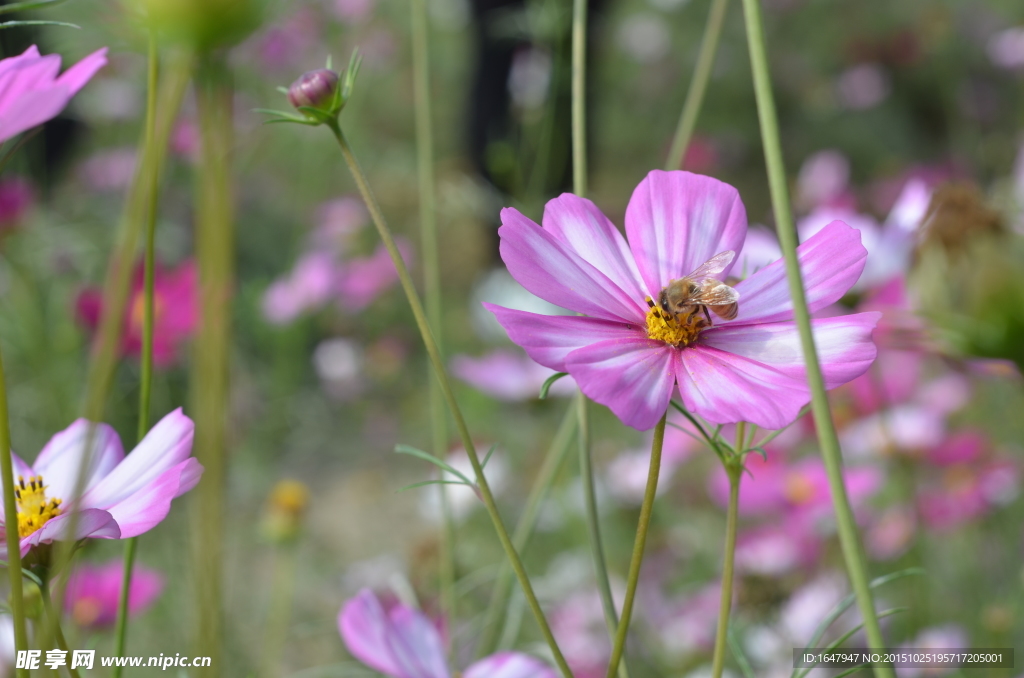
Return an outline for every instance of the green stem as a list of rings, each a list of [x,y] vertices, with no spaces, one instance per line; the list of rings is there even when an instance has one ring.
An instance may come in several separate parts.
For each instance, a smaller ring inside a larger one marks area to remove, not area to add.
[[[442,329],[442,302],[440,264],[436,216],[436,185],[434,167],[435,162],[429,72],[429,35],[425,0],[411,0],[412,52],[420,209],[422,260],[426,314],[440,350],[443,354]],[[445,615],[450,620],[456,617],[454,540],[455,530],[448,495],[444,486],[439,485],[442,514],[441,542],[439,563],[441,596]],[[438,382],[433,379],[428,366],[429,400],[432,426],[434,455],[442,459],[446,457],[448,444],[447,421],[443,398]],[[449,651],[454,655],[457,650],[453,641]]]
[[[660,470],[663,443],[667,416],[667,411],[659,421],[655,429],[652,443],[649,473],[642,503],[639,521],[627,579],[627,587],[620,621],[614,643],[606,678],[614,678],[623,655],[642,563],[648,530],[651,519]]]
[[[587,397],[580,391],[576,397],[580,432],[578,438],[580,472],[583,489],[586,521],[596,580],[606,624],[610,639],[614,642],[618,631],[619,620],[611,590],[599,520],[590,443]],[[628,678],[627,658],[623,657],[618,669],[619,678]]]
[[[868,643],[871,648],[884,648],[885,644],[879,625],[870,590],[866,564],[856,523],[849,502],[843,478],[841,450],[834,426],[811,327],[810,316],[796,251],[796,233],[791,210],[772,89],[759,0],[743,0],[754,85],[776,225],[784,256],[795,318],[798,328],[811,391],[812,409],[833,500],[838,532],[847,569],[864,621]],[[877,678],[894,678],[893,669],[886,665],[875,665],[874,670]]]
[[[667,160],[665,166],[666,170],[680,170],[698,118],[713,67],[729,0],[712,0],[712,2],[697,61]]]
[[[260,664],[261,674],[269,678],[277,678],[280,674],[280,665],[284,649],[286,645],[294,590],[296,564],[296,550],[294,544],[283,544],[276,549],[274,562],[273,585],[271,589],[271,600],[268,607],[266,628],[264,636],[262,660]]]
[[[455,397],[442,357],[432,333],[423,307],[410,275],[361,168],[337,122],[328,124],[338,141],[341,151],[381,238],[391,257],[408,300],[430,360],[433,365],[445,399],[474,472],[479,492],[496,530],[497,535],[513,568],[542,633],[560,670],[566,678],[572,678],[571,671],[559,648],[530,582],[524,567],[504,525],[483,470],[471,435]]]
[[[522,553],[527,547],[535,529],[543,505],[555,480],[567,457],[572,437],[576,430],[577,418],[575,409],[569,407],[550,445],[539,473],[528,497],[523,512],[518,521],[512,537],[513,544],[517,552]],[[489,655],[498,650],[500,620],[505,617],[513,582],[513,572],[508,563],[503,563],[497,577],[489,604],[484,616],[483,629],[477,652],[478,657]]]
[[[234,213],[230,161],[233,138],[232,104],[233,94],[230,73],[222,55],[203,54],[197,71],[196,98],[202,145],[202,161],[196,179],[196,256],[199,270],[201,321],[193,348],[192,374],[190,380],[192,409],[195,417],[194,455],[204,467],[204,476],[192,506],[195,538],[196,578],[199,614],[196,637],[198,654],[211,657],[213,667],[222,667],[223,637],[223,565],[228,433],[231,296],[234,278]]]
[[[734,574],[734,561],[737,531],[739,492],[743,469],[742,464],[737,457],[724,464],[730,483],[729,500],[727,514],[726,535],[721,590],[720,605],[712,667],[712,678],[721,678],[724,667],[725,653],[728,638],[729,618],[731,612]]]
[[[141,441],[148,431],[153,369],[154,304],[155,230],[157,212],[160,171],[157,165],[150,174],[149,179],[144,252],[144,294],[140,394],[137,440]],[[115,630],[115,656],[123,657],[126,645],[130,590],[138,538],[130,538],[125,542],[123,571]],[[148,147],[154,143],[156,134],[157,96],[159,61],[155,35],[150,35],[148,58],[147,107],[145,127],[145,143]],[[114,666],[113,678],[120,678],[124,667]]]
[[[49,621],[49,626],[53,634],[54,639],[59,649],[63,651],[70,662],[70,656],[71,654],[60,624],[59,617],[56,613],[53,605],[48,587],[44,581],[44,585],[39,587],[40,594],[44,609]],[[79,672],[71,667],[69,663],[66,668],[69,674],[72,678],[80,678]]]
[[[22,570],[20,552],[20,536],[17,526],[17,509],[14,491],[14,479],[7,398],[4,375],[2,356],[0,356],[0,476],[2,474],[4,513],[7,518],[6,540],[7,552],[7,566],[10,589],[10,603],[14,625],[15,647],[17,651],[28,649],[24,606]],[[26,669],[17,669],[18,678],[29,675]]]
[[[587,0],[573,0],[572,46],[571,116],[572,120],[573,178],[574,194],[584,198],[587,188],[586,115],[586,102],[585,89]]]

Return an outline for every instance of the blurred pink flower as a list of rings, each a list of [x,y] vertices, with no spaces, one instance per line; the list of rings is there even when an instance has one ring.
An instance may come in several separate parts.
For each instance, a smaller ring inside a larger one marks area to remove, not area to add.
[[[342,255],[347,253],[352,237],[368,222],[369,214],[360,198],[353,196],[346,196],[323,203],[317,210],[317,225],[311,236],[311,249],[328,249]]]
[[[180,264],[177,268],[168,270],[158,265],[154,270],[154,323],[153,356],[154,364],[159,367],[169,367],[177,358],[180,345],[193,335],[198,324],[197,283],[197,273],[195,262],[190,259]],[[134,274],[131,293],[126,311],[122,350],[129,355],[141,355],[144,318],[144,268],[139,264]],[[102,290],[90,287],[80,293],[76,301],[76,315],[87,328],[94,330],[98,327],[103,310]]]
[[[346,23],[354,24],[361,23],[370,17],[374,8],[375,0],[333,0],[332,7],[334,15],[340,20]]]
[[[799,568],[811,566],[818,558],[821,552],[821,540],[799,515],[791,514],[782,519],[778,524],[747,530],[741,533],[737,540],[735,556],[736,567],[742,572],[764,576],[781,576]]]
[[[692,139],[684,157],[682,169],[699,174],[708,174],[713,172],[718,164],[718,149],[712,138],[696,135]]]
[[[323,20],[312,7],[306,6],[298,9],[282,20],[275,23],[255,39],[259,60],[264,69],[277,70],[294,70],[305,61],[310,48],[319,47],[320,29]]]
[[[80,179],[89,189],[99,192],[112,192],[126,189],[134,176],[137,162],[136,150],[132,147],[102,150],[94,154],[83,162],[76,171]]]
[[[111,626],[116,620],[124,569],[122,560],[115,560],[102,565],[83,563],[75,567],[70,576],[67,585],[64,607],[79,627],[91,628]],[[151,606],[163,591],[164,579],[160,573],[137,564],[133,567],[130,591],[128,596],[129,616],[136,616]]]
[[[195,164],[199,159],[201,148],[201,140],[199,128],[195,121],[191,119],[180,119],[175,124],[169,141],[172,152],[190,162]]]
[[[969,636],[964,628],[956,624],[948,624],[940,626],[935,626],[923,629],[911,642],[901,645],[900,649],[907,650],[930,651],[928,650],[947,651],[959,648],[967,648],[971,647]],[[937,677],[955,672],[960,674],[960,669],[955,665],[948,665],[931,667],[896,667],[897,678]]]
[[[31,183],[22,177],[11,177],[0,180],[0,232],[8,231],[17,227],[24,214],[32,205],[34,201],[35,193]]]
[[[448,678],[452,675],[447,662],[442,634],[426,615],[419,611],[398,603],[387,610],[370,590],[364,589],[354,598],[345,603],[338,616],[338,626],[341,637],[352,655],[367,666],[392,678]],[[471,664],[462,674],[462,678],[557,678],[557,673],[543,662],[531,656],[514,652],[500,652]]]
[[[945,467],[939,479],[927,484],[918,496],[918,510],[926,526],[939,532],[954,529],[975,519],[1000,506],[1010,503],[1019,495],[1020,487],[1019,469],[1014,462],[994,460],[981,465],[957,464]]]
[[[854,404],[859,414],[864,415],[870,414],[891,406],[909,401],[920,386],[924,356],[916,351],[880,351],[875,363],[867,372],[849,383],[845,388],[851,393]]]
[[[544,382],[556,372],[540,365],[522,353],[504,349],[498,349],[477,358],[465,355],[458,355],[452,358],[450,368],[453,375],[480,391],[500,400],[511,402],[537,399]],[[569,396],[576,392],[575,384],[571,377],[567,376],[556,381],[549,390],[549,396]]]
[[[1014,27],[998,32],[990,38],[987,44],[987,54],[994,65],[1007,69],[1024,69],[1024,27]]]
[[[797,182],[797,200],[806,210],[820,206],[842,207],[852,207],[852,197],[847,193],[850,173],[849,159],[842,153],[834,149],[826,149],[813,154],[806,159],[800,169]]]
[[[342,308],[350,312],[362,311],[384,292],[398,282],[398,274],[390,255],[384,245],[379,245],[374,253],[369,256],[349,259],[339,266],[334,291]],[[406,241],[396,237],[396,244],[404,261],[408,264],[411,259],[411,249]]]
[[[877,63],[865,63],[850,67],[843,71],[837,79],[836,86],[841,104],[848,109],[858,111],[870,109],[878,105],[888,97],[891,91],[891,85],[887,72]]]
[[[0,143],[53,118],[63,110],[70,100],[107,62],[106,56],[107,48],[102,48],[84,58],[59,76],[61,56],[53,54],[42,56],[34,44],[21,55],[0,60],[0,91],[4,92],[0,100]]]
[[[288,275],[275,281],[267,288],[263,298],[263,309],[264,317],[273,324],[288,324],[303,314],[320,308],[327,303],[332,296],[337,273],[333,255],[323,252],[310,252],[301,257]]]
[[[713,582],[698,589],[673,598],[669,601],[663,615],[649,620],[652,636],[656,638],[664,651],[673,657],[678,658],[697,652],[709,651],[714,644],[721,591],[721,582]]]
[[[894,559],[905,553],[912,543],[916,525],[915,511],[910,507],[898,505],[888,508],[876,519],[872,523],[866,533],[865,540],[867,550],[873,558],[880,560],[889,560]]]
[[[726,278],[734,265],[731,254],[742,247],[747,229],[745,210],[736,189],[712,178],[684,172],[651,171],[637,187],[626,211],[627,241],[593,203],[568,193],[547,203],[542,228],[512,208],[502,209],[501,255],[512,276],[529,291],[547,301],[584,315],[562,316],[537,315],[485,303],[513,339],[541,364],[573,375],[584,394],[611,409],[626,425],[642,430],[652,428],[666,410],[677,386],[686,408],[713,423],[747,421],[772,430],[789,424],[810,397],[781,260],[775,262],[734,286],[740,298],[738,316],[732,320],[716,319],[692,335],[662,318],[654,301],[671,281],[685,276],[721,253],[729,253],[711,277]],[[837,301],[859,278],[866,254],[856,230],[836,221],[799,247],[812,311]],[[869,336],[879,316],[862,314],[814,321],[826,384],[832,389],[864,372],[876,356]]]
[[[606,475],[606,483],[613,496],[626,503],[639,504],[643,497],[650,465],[650,451],[654,433],[648,432],[645,436],[645,441],[640,448],[623,452],[610,463]],[[672,478],[681,465],[705,445],[695,437],[699,434],[688,419],[676,412],[670,412],[664,436],[658,490],[659,495],[670,487]]]
[[[178,409],[162,418],[127,457],[124,453],[120,439],[112,427],[79,419],[66,429],[52,437],[31,466],[12,453],[15,474],[18,478],[17,497],[17,522],[22,557],[34,546],[70,539],[71,516],[77,514],[75,541],[86,538],[121,539],[137,536],[152,529],[168,515],[172,500],[193,488],[199,481],[203,468],[191,455],[194,423]],[[84,493],[76,502],[73,497],[78,473],[90,434],[90,429],[94,430],[90,464],[87,470]],[[0,516],[6,529],[8,516]]]

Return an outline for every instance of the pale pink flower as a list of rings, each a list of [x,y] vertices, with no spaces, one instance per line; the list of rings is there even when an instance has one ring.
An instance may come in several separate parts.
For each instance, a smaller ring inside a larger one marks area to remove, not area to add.
[[[351,654],[367,666],[392,678],[451,678],[452,673],[447,661],[442,634],[427,616],[415,609],[397,603],[387,610],[370,590],[364,589],[354,598],[345,603],[338,616],[338,627],[341,636]],[[500,652],[473,663],[461,673],[462,678],[557,678],[557,673],[543,662],[531,656],[515,652]]]
[[[746,530],[739,535],[736,546],[735,559],[736,566],[739,571],[758,575],[775,577],[786,574],[800,568],[809,566],[816,562],[821,552],[821,539],[813,532],[802,518],[795,514],[786,514],[778,524]]]
[[[95,192],[114,192],[126,189],[131,182],[135,173],[137,162],[137,155],[134,148],[116,148],[97,152],[80,165],[76,170],[78,175],[85,185]]]
[[[342,308],[350,312],[361,311],[398,282],[398,274],[390,255],[384,246],[380,245],[372,255],[366,257],[350,258],[339,266],[334,291]],[[402,257],[407,263],[411,258],[411,249],[403,239],[395,239]]]
[[[500,400],[511,402],[538,399],[543,383],[556,372],[540,365],[524,354],[504,349],[498,349],[477,358],[465,355],[456,355],[451,361],[450,368],[453,375],[480,391]],[[569,396],[576,392],[575,382],[567,375],[553,383],[549,390],[549,396]]]
[[[797,182],[797,199],[806,208],[812,208],[824,205],[836,206],[847,202],[846,195],[849,183],[850,167],[848,158],[842,153],[834,149],[826,149],[813,154],[806,159],[800,169]]]
[[[890,79],[886,72],[878,63],[865,63],[850,67],[843,71],[837,79],[836,86],[841,104],[848,109],[858,111],[870,109],[882,103],[889,95],[891,91]]]
[[[203,468],[191,455],[194,423],[178,409],[161,419],[128,456],[124,454],[119,435],[109,426],[80,419],[50,439],[31,467],[12,453],[16,478],[17,525],[20,536],[20,548],[22,557],[34,546],[72,539],[76,541],[84,538],[123,539],[145,533],[161,522],[169,512],[172,500],[193,488],[199,481]],[[94,428],[93,447],[82,496],[75,501],[74,496],[79,469],[86,449],[90,428]],[[69,535],[72,519],[76,515],[76,533]],[[5,528],[9,517],[0,516]]]
[[[873,558],[881,560],[890,560],[898,557],[905,553],[912,543],[917,522],[912,508],[905,506],[895,506],[887,509],[876,519],[872,523],[865,535],[865,543],[868,551]]]
[[[21,55],[0,60],[0,143],[55,117],[66,107],[70,100],[106,63],[107,48],[102,48],[86,57],[58,76],[62,57],[54,54],[42,56],[34,44]]]
[[[319,309],[331,299],[336,279],[336,270],[333,256],[327,253],[312,252],[302,256],[296,263],[289,275],[274,282],[267,289],[263,298],[263,316],[270,322],[276,324],[288,324],[303,314]]]
[[[119,559],[100,565],[83,563],[76,566],[69,577],[64,602],[65,609],[79,627],[92,628],[111,626],[116,622],[124,570],[123,561]],[[164,587],[164,577],[158,572],[137,564],[133,568],[128,600],[129,617],[134,617],[148,609],[158,598]]]
[[[941,651],[946,652],[957,649],[966,649],[972,647],[968,635],[964,628],[956,624],[947,624],[925,628],[909,643],[900,646],[900,650],[914,650],[923,652],[934,651]],[[896,671],[898,678],[936,677],[960,671],[955,664],[945,663],[938,663],[932,667],[915,667],[897,666]]]
[[[998,32],[990,38],[987,44],[987,53],[993,64],[1005,69],[1024,69],[1024,27],[1015,27]]]

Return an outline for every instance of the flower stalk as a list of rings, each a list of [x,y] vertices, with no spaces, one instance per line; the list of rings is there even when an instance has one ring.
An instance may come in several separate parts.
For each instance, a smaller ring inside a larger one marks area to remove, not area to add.
[[[728,635],[729,619],[732,605],[734,574],[734,562],[737,532],[740,484],[743,472],[742,456],[733,454],[723,458],[725,468],[729,481],[729,499],[728,503],[720,603],[712,666],[712,678],[721,678],[723,672]],[[737,429],[736,450],[743,449],[743,431],[741,423]]]
[[[196,254],[199,269],[201,320],[193,351],[191,399],[196,418],[194,454],[205,468],[205,477],[193,507],[199,617],[197,627],[198,654],[212,657],[212,666],[221,666],[223,625],[223,556],[226,479],[226,451],[228,440],[231,294],[234,276],[234,215],[230,161],[233,135],[232,106],[233,90],[228,66],[221,57],[207,53],[201,56],[196,75],[197,108],[202,140],[202,159],[197,177]]]
[[[454,395],[441,354],[432,333],[424,308],[389,228],[386,223],[366,178],[336,118],[323,121],[333,132],[358,189],[366,204],[374,224],[397,270],[402,287],[405,292],[444,397],[472,466],[480,496],[491,518],[498,536],[544,637],[561,672],[567,678],[573,677],[571,671],[559,648],[517,552],[505,527],[495,502],[470,433]]]
[[[9,601],[13,618],[15,649],[19,651],[28,649],[23,590],[23,582],[20,552],[20,537],[17,529],[7,529],[6,533],[7,565],[10,589]],[[6,516],[17,516],[17,510],[14,489],[14,478],[8,409],[2,357],[0,355],[0,472],[2,476],[3,490],[4,512]],[[27,669],[19,668],[16,673],[19,677],[28,675]]]
[[[155,234],[160,174],[160,165],[150,167],[145,229],[143,315],[140,392],[137,441],[142,441],[149,429],[149,417],[153,372],[154,300]],[[115,630],[115,656],[123,657],[126,645],[129,598],[137,543],[136,537],[126,540],[124,550],[124,565]],[[156,37],[151,33],[148,52],[147,87],[147,104],[145,124],[145,146],[155,144],[156,130],[159,59]],[[123,666],[115,666],[113,673],[114,678],[121,678]]]
[[[665,166],[665,170],[676,170],[681,169],[701,108],[714,63],[729,0],[712,0],[707,21],[694,71]]]
[[[648,478],[642,503],[638,526],[628,574],[626,592],[620,621],[614,641],[611,657],[606,676],[612,678],[616,676],[624,651],[643,559],[647,535],[651,519],[660,471],[662,451],[667,417],[667,411],[661,418],[654,429]]]
[[[414,101],[420,206],[421,245],[426,315],[439,348],[443,355],[442,325],[442,301],[436,206],[435,157],[430,94],[429,41],[427,14],[424,0],[411,0],[411,18]],[[442,518],[439,562],[441,595],[443,610],[447,618],[454,619],[456,615],[455,531],[448,494],[444,486],[438,485]],[[447,417],[439,383],[434,379],[429,366],[427,375],[434,455],[441,459],[446,457],[448,444]],[[450,649],[453,656],[457,650],[453,642]]]
[[[811,391],[812,410],[835,510],[838,533],[847,570],[864,622],[869,647],[884,648],[885,644],[879,625],[870,590],[867,568],[856,523],[849,503],[843,478],[841,450],[831,414],[820,364],[815,348],[806,296],[796,252],[796,232],[791,210],[767,55],[761,10],[759,0],[743,0],[754,86],[776,226],[785,261],[787,276]],[[874,665],[876,678],[891,678],[895,675],[889,665]]]

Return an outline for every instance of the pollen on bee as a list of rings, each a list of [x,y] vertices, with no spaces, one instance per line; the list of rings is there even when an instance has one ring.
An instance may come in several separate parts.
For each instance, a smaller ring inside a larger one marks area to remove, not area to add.
[[[646,297],[645,301],[650,307],[646,315],[646,330],[648,338],[681,348],[688,346],[694,342],[702,330],[707,328],[708,324],[698,313],[689,314],[684,322],[680,322],[677,316],[666,311],[656,304],[651,297]]]

